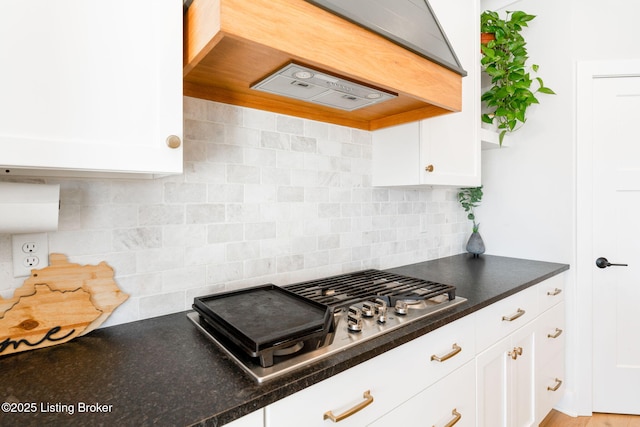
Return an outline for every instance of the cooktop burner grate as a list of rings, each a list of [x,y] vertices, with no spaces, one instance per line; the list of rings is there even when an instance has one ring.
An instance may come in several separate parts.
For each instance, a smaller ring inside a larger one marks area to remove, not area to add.
[[[347,305],[354,301],[359,301],[381,297],[414,297],[422,299],[428,299],[444,295],[450,300],[455,300],[455,286],[405,276],[373,269],[363,271],[304,282],[283,287],[290,291],[320,303],[336,308]]]

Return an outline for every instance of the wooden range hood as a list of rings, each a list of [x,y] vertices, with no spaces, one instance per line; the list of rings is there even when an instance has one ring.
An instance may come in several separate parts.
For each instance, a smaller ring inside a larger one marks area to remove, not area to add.
[[[378,35],[302,0],[194,0],[184,17],[184,95],[368,130],[372,130],[440,115],[461,110],[461,76],[389,41]],[[349,112],[253,90],[249,87],[290,62],[296,63],[326,72],[355,82],[398,94],[397,98]]]

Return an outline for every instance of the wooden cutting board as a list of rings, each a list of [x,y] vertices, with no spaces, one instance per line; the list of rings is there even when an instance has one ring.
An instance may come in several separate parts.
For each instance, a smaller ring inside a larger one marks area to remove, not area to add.
[[[0,299],[0,355],[34,349],[63,343],[93,330],[102,324],[114,310],[128,298],[118,287],[114,279],[113,269],[103,261],[97,265],[82,265],[69,263],[65,255],[59,254],[50,254],[50,267],[31,271],[31,276],[25,280],[23,286],[17,289],[11,299]]]

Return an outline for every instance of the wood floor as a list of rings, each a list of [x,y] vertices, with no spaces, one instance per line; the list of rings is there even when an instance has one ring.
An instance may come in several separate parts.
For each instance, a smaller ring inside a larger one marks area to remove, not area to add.
[[[557,411],[554,410],[541,422],[540,427],[640,427],[640,416],[611,414],[594,413],[592,417],[571,417]]]

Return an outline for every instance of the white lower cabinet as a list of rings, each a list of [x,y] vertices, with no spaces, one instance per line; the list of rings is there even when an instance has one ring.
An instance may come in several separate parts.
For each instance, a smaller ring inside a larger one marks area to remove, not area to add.
[[[536,358],[536,366],[537,372],[536,376],[537,422],[541,421],[558,402],[564,393],[565,367],[565,330],[564,303],[560,303],[540,316],[537,329],[538,351]]]
[[[476,425],[475,378],[476,378],[474,361],[470,361],[447,376],[374,422],[367,426],[380,427],[394,425],[407,426],[432,426],[441,427],[445,426],[472,427]]]
[[[481,353],[476,357],[477,380],[478,426],[505,427],[521,427],[534,425],[536,416],[535,407],[535,342],[536,322],[530,322]]]

